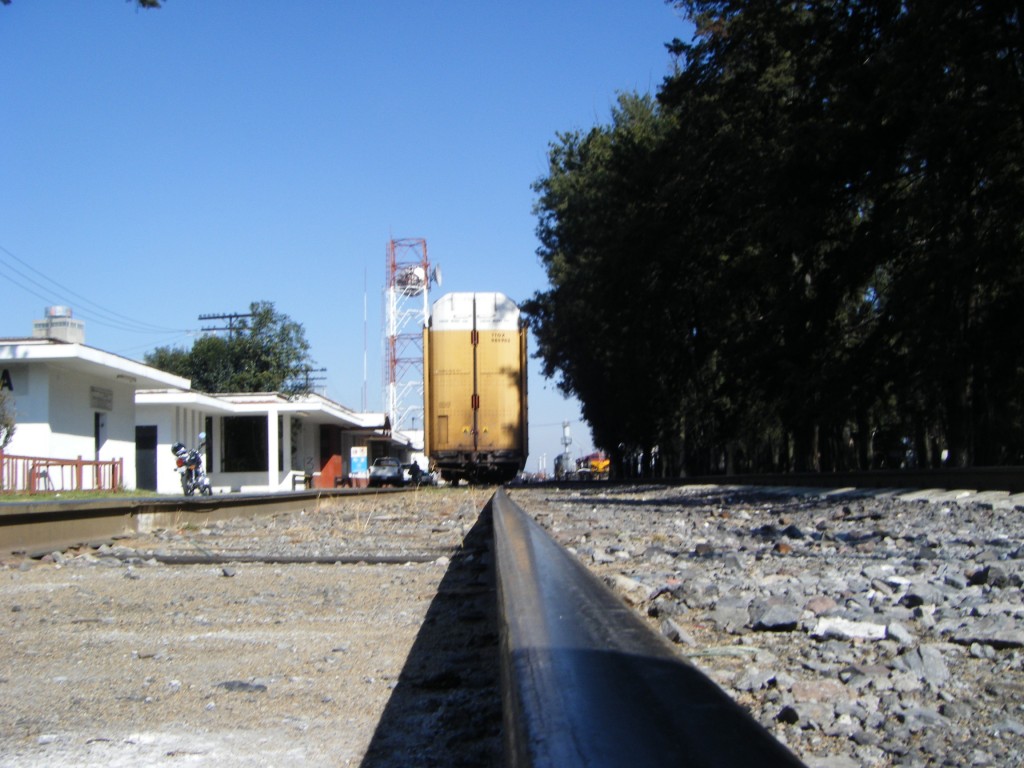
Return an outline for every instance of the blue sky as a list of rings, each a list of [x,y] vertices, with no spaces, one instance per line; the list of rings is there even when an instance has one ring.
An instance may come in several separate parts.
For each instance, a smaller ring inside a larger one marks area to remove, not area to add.
[[[399,2],[168,0],[160,11],[140,11],[122,0],[15,0],[0,9],[0,285],[0,336],[27,335],[47,304],[67,304],[86,324],[87,344],[137,359],[158,345],[190,346],[202,314],[246,311],[251,301],[269,301],[304,327],[316,364],[326,368],[326,395],[345,405],[360,409],[364,393],[363,350],[367,348],[366,405],[382,410],[382,300],[389,238],[425,238],[431,263],[441,265],[445,285],[431,297],[450,291],[502,291],[519,302],[548,285],[538,258],[531,183],[546,173],[548,148],[560,132],[607,123],[618,91],[654,92],[673,66],[664,44],[690,29],[663,0]],[[530,471],[553,463],[565,420],[571,421],[576,455],[593,447],[576,403],[563,397],[530,360]],[[368,310],[364,346],[364,294]]]

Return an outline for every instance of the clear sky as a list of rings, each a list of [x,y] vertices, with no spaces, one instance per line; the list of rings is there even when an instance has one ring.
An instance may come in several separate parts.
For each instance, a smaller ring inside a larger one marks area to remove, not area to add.
[[[359,410],[365,389],[368,410],[383,410],[383,309],[387,242],[392,238],[425,238],[430,262],[442,267],[443,288],[432,288],[432,300],[449,291],[502,291],[518,302],[548,286],[538,258],[532,183],[547,172],[547,149],[558,133],[607,123],[618,91],[653,92],[673,67],[664,44],[691,30],[663,0],[370,1],[314,0],[167,0],[162,10],[141,11],[122,0],[15,0],[0,11],[0,336],[31,335],[31,324],[51,304],[69,305],[86,324],[86,344],[138,360],[157,345],[189,346],[200,326],[199,314],[246,312],[251,301],[268,301],[303,326],[330,398]],[[574,401],[565,399],[530,360],[530,471],[553,466],[565,421],[571,422],[575,456],[591,450],[590,434]]]

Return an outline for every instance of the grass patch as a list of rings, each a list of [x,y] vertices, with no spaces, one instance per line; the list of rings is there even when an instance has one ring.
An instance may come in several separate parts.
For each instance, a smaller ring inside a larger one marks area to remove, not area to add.
[[[31,494],[26,491],[16,492],[0,492],[0,504],[8,502],[21,502],[30,501],[34,502],[62,500],[114,500],[151,497],[157,494],[152,491],[127,490],[123,491],[48,491]]]

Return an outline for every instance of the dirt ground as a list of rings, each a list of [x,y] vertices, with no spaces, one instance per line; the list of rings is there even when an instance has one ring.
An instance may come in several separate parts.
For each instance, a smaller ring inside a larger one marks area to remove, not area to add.
[[[0,766],[123,766],[440,765],[493,763],[500,747],[500,708],[487,515],[480,515],[489,493],[439,489],[419,493],[351,498],[304,512],[164,531],[97,550],[73,550],[40,560],[11,559],[0,565]],[[308,556],[335,554],[428,554],[428,562],[334,564],[230,562],[231,555]],[[157,557],[183,553],[227,557],[226,564],[162,565]]]

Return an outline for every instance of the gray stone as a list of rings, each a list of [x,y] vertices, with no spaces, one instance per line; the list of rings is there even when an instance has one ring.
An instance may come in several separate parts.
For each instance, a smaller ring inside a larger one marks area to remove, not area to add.
[[[990,645],[975,642],[970,644],[969,651],[970,654],[973,658],[995,660],[997,654],[994,648]]]
[[[913,732],[917,732],[926,728],[937,727],[947,727],[950,725],[949,720],[935,710],[923,707],[919,707],[906,710],[903,712],[904,725]]]
[[[824,615],[835,611],[837,607],[835,600],[825,595],[816,595],[808,600],[803,609],[811,612],[816,616]]]
[[[782,536],[793,539],[801,539],[805,538],[805,534],[793,523],[782,531]]]
[[[1024,723],[1011,718],[1006,718],[994,725],[992,729],[993,735],[1011,734],[1017,736],[1024,736]]]
[[[745,692],[762,690],[768,687],[775,679],[775,673],[768,670],[762,670],[755,667],[748,667],[733,684],[733,688]]]
[[[965,702],[945,702],[940,706],[939,710],[942,715],[951,720],[969,720],[973,715],[973,710],[970,705]]]
[[[886,635],[886,626],[874,623],[853,621],[839,617],[820,617],[815,625],[811,633],[813,637],[826,638],[836,638],[846,640],[856,639],[875,640],[883,640]]]
[[[660,627],[661,633],[670,640],[675,643],[691,646],[695,646],[696,642],[691,635],[687,632],[676,622],[670,618],[664,618],[661,622]]]
[[[845,756],[830,755],[830,756],[815,757],[807,759],[807,764],[808,768],[861,768],[861,763],[853,758]]]
[[[912,585],[900,600],[900,604],[910,608],[914,608],[923,605],[940,605],[945,599],[944,593],[934,585],[925,583]]]
[[[713,610],[708,614],[709,618],[726,631],[734,633],[745,629],[750,619],[748,607],[751,601],[747,598],[725,596],[718,600]]]
[[[889,681],[892,690],[902,693],[911,693],[919,691],[923,688],[921,678],[913,672],[909,671],[903,671],[899,672],[895,672],[890,676]]]
[[[933,646],[921,646],[903,654],[899,659],[905,666],[906,670],[916,675],[920,680],[937,687],[949,680],[949,672],[947,666],[940,650]]]
[[[802,610],[795,606],[779,600],[770,600],[754,603],[750,608],[749,613],[752,628],[757,631],[792,631],[796,629],[802,615]]]
[[[734,552],[730,552],[723,557],[723,565],[728,568],[738,571],[742,570],[746,567],[746,563],[743,557],[738,553]]]
[[[599,564],[610,564],[616,562],[616,558],[612,555],[608,553],[603,549],[587,548],[580,549],[584,554],[588,554],[593,562]]]
[[[845,684],[855,690],[859,690],[888,678],[889,669],[882,665],[855,664],[844,668],[839,675],[839,679]]]
[[[961,627],[953,635],[952,640],[956,643],[969,646],[973,643],[990,645],[996,648],[1015,648],[1024,647],[1024,627],[1003,614],[980,618]]]
[[[267,686],[261,683],[253,683],[237,680],[219,682],[215,686],[230,692],[257,693],[262,693],[267,691]]]
[[[912,646],[916,641],[916,636],[912,633],[902,624],[896,621],[891,621],[886,627],[886,637],[895,641],[902,646]]]
[[[947,573],[944,577],[944,582],[945,584],[958,590],[964,590],[968,585],[968,579],[961,573]]]
[[[794,682],[790,689],[794,699],[799,702],[829,702],[834,706],[836,702],[847,700],[849,695],[844,686],[840,681],[832,679],[816,679],[814,680],[799,680]]]

